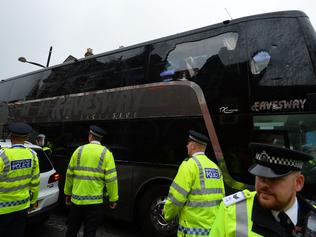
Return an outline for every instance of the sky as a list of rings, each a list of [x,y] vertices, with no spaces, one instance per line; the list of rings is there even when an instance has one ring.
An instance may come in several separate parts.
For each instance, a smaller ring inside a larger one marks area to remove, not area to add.
[[[18,58],[22,56],[29,60],[46,66],[50,46],[53,46],[50,62],[50,66],[62,63],[70,55],[79,58],[83,57],[87,48],[92,48],[94,55],[116,49],[120,46],[128,46],[213,24],[219,23],[232,17],[234,19],[255,14],[287,10],[300,10],[306,12],[316,30],[316,0],[221,0],[217,1],[211,0],[28,0],[24,1],[18,0],[0,0],[0,31],[0,81],[15,76],[40,69],[39,67],[26,63],[19,62]]]

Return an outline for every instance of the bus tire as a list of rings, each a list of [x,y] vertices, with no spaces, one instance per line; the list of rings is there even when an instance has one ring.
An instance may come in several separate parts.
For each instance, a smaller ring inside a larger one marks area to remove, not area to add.
[[[138,216],[142,231],[144,236],[159,237],[172,237],[176,236],[177,230],[177,223],[168,223],[163,219],[161,215],[163,206],[165,202],[167,195],[168,195],[169,185],[163,184],[159,184],[161,185],[156,186],[145,191],[145,192],[140,200],[139,207]]]

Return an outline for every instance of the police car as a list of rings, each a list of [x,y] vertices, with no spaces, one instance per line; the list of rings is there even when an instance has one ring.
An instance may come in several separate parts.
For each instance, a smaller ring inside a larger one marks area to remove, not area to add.
[[[57,173],[49,159],[41,147],[28,142],[26,142],[23,146],[30,148],[36,152],[38,157],[39,162],[40,174],[40,189],[38,199],[38,207],[30,212],[29,213],[30,221],[40,221],[47,220],[51,211],[58,205],[58,199],[59,193],[58,182],[60,178],[59,172]],[[0,141],[0,148],[7,148],[11,147],[11,141],[8,139],[4,141]]]

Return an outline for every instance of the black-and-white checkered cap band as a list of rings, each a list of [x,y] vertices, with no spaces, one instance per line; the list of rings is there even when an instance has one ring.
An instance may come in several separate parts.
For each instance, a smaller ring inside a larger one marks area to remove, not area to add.
[[[302,169],[304,162],[300,160],[295,160],[279,157],[274,156],[270,156],[266,151],[262,151],[261,153],[256,153],[255,155],[255,159],[261,162],[265,162],[266,163],[279,165],[283,166],[292,167],[300,169]]]

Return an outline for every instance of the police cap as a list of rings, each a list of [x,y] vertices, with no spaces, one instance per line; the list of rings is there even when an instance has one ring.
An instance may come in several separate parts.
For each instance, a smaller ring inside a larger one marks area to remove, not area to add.
[[[301,170],[305,162],[309,160],[313,159],[313,157],[305,153],[297,151],[292,150],[278,146],[258,143],[250,143],[249,146],[252,155],[254,159],[254,164],[247,170],[252,174],[256,176],[264,177],[269,178],[277,178],[289,175],[292,172]]]
[[[193,141],[195,142],[206,146],[209,142],[209,138],[204,135],[200,133],[193,130],[190,130],[188,136],[189,136],[188,141]]]
[[[20,122],[18,123],[12,123],[8,125],[8,129],[13,135],[18,136],[22,136],[20,137],[26,136],[30,133],[32,132],[32,127],[29,125],[25,123]]]
[[[101,128],[97,126],[93,125],[91,125],[90,128],[90,133],[97,137],[101,138],[106,134],[105,130],[104,130]]]

